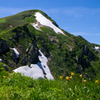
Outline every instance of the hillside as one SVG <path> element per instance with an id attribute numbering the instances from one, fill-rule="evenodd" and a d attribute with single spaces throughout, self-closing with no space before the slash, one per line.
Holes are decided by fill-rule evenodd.
<path id="1" fill-rule="evenodd" d="M 0 19 L 0 58 L 5 65 L 3 65 L 6 71 L 12 72 L 14 70 L 20 67 L 22 65 L 24 69 L 21 70 L 28 74 L 25 76 L 31 76 L 29 75 L 30 71 L 34 78 L 34 76 L 32 72 L 37 73 L 36 76 L 40 74 L 40 76 L 36 78 L 48 78 L 53 79 L 52 76 L 56 79 L 60 76 L 66 77 L 66 76 L 70 75 L 71 72 L 82 74 L 85 79 L 91 79 L 91 80 L 96 77 L 99 77 L 100 73 L 100 53 L 99 49 L 96 50 L 95 48 L 100 46 L 96 44 L 92 44 L 80 36 L 75 36 L 67 32 L 62 29 L 60 29 L 56 22 L 49 17 L 48 15 L 43 12 L 39 10 L 28 10 L 30 11 L 25 11 L 12 16 L 7 17 Z M 35 70 L 33 67 L 36 67 L 37 65 L 42 68 Z M 32 67 L 32 68 L 29 69 L 29 67 Z M 20 69 L 15 72 L 19 71 Z"/>

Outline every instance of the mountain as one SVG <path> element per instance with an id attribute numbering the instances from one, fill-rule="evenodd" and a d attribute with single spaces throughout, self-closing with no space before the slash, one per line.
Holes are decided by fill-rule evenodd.
<path id="1" fill-rule="evenodd" d="M 78 73 L 82 74 L 84 78 L 87 78 L 92 79 L 96 77 L 99 77 L 100 73 L 100 46 L 96 44 L 92 44 L 90 43 L 82 37 L 80 36 L 75 36 L 67 32 L 60 28 L 59 27 L 55 21 L 50 18 L 47 14 L 42 11 L 38 10 L 31 10 L 27 11 L 24 11 L 12 16 L 10 16 L 0 19 L 0 60 L 3 64 L 4 65 L 0 67 L 4 67 L 6 71 L 12 72 L 12 71 L 24 73 L 24 75 L 32 77 L 37 79 L 38 78 L 56 79 L 60 76 L 65 76 L 63 77 L 69 76 L 71 72 Z"/>

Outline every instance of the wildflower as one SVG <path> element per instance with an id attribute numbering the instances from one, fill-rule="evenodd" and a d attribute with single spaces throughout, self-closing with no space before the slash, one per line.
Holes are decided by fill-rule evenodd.
<path id="1" fill-rule="evenodd" d="M 3 69 L 4 68 L 0 68 L 2 71 Z"/>
<path id="2" fill-rule="evenodd" d="M 3 78 L 6 78 L 8 76 L 3 76 Z"/>
<path id="3" fill-rule="evenodd" d="M 9 76 L 10 77 L 11 77 L 10 73 Z"/>
<path id="4" fill-rule="evenodd" d="M 86 83 L 86 80 L 83 80 L 84 83 Z"/>
<path id="5" fill-rule="evenodd" d="M 70 76 L 70 79 L 72 79 L 72 76 Z"/>
<path id="6" fill-rule="evenodd" d="M 97 81 L 96 79 L 95 83 L 99 83 L 98 79 Z"/>
<path id="7" fill-rule="evenodd" d="M 69 78 L 70 77 L 66 76 L 66 80 L 69 80 Z"/>
<path id="8" fill-rule="evenodd" d="M 72 71 L 71 74 L 71 76 L 74 76 L 75 75 Z"/>
<path id="9" fill-rule="evenodd" d="M 61 81 L 63 78 L 63 76 L 60 76 Z"/>
<path id="10" fill-rule="evenodd" d="M 81 74 L 78 76 L 82 78 L 82 74 Z"/>

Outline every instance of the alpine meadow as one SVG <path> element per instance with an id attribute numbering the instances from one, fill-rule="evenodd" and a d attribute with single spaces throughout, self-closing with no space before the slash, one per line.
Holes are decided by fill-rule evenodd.
<path id="1" fill-rule="evenodd" d="M 44 12 L 40 10 L 35 9 L 33 10 L 29 10 L 21 12 L 12 16 L 5 17 L 1 19 L 0 20 L 0 100 L 100 100 L 100 49 L 100 45 L 91 43 L 86 40 L 81 36 L 75 36 L 72 34 L 60 28 L 59 25 Z"/>

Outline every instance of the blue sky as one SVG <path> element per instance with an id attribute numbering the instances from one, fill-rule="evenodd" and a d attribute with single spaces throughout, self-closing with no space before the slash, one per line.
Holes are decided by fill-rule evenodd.
<path id="1" fill-rule="evenodd" d="M 100 12 L 100 0 L 1 0 L 0 3 L 0 18 L 12 15 L 25 10 L 36 9 L 38 9 L 43 11 L 49 15 L 52 19 L 56 21 L 60 28 L 65 30 L 70 33 L 76 35 L 74 36 L 80 35 L 90 42 L 93 43 L 99 44 L 100 45 Z"/>

